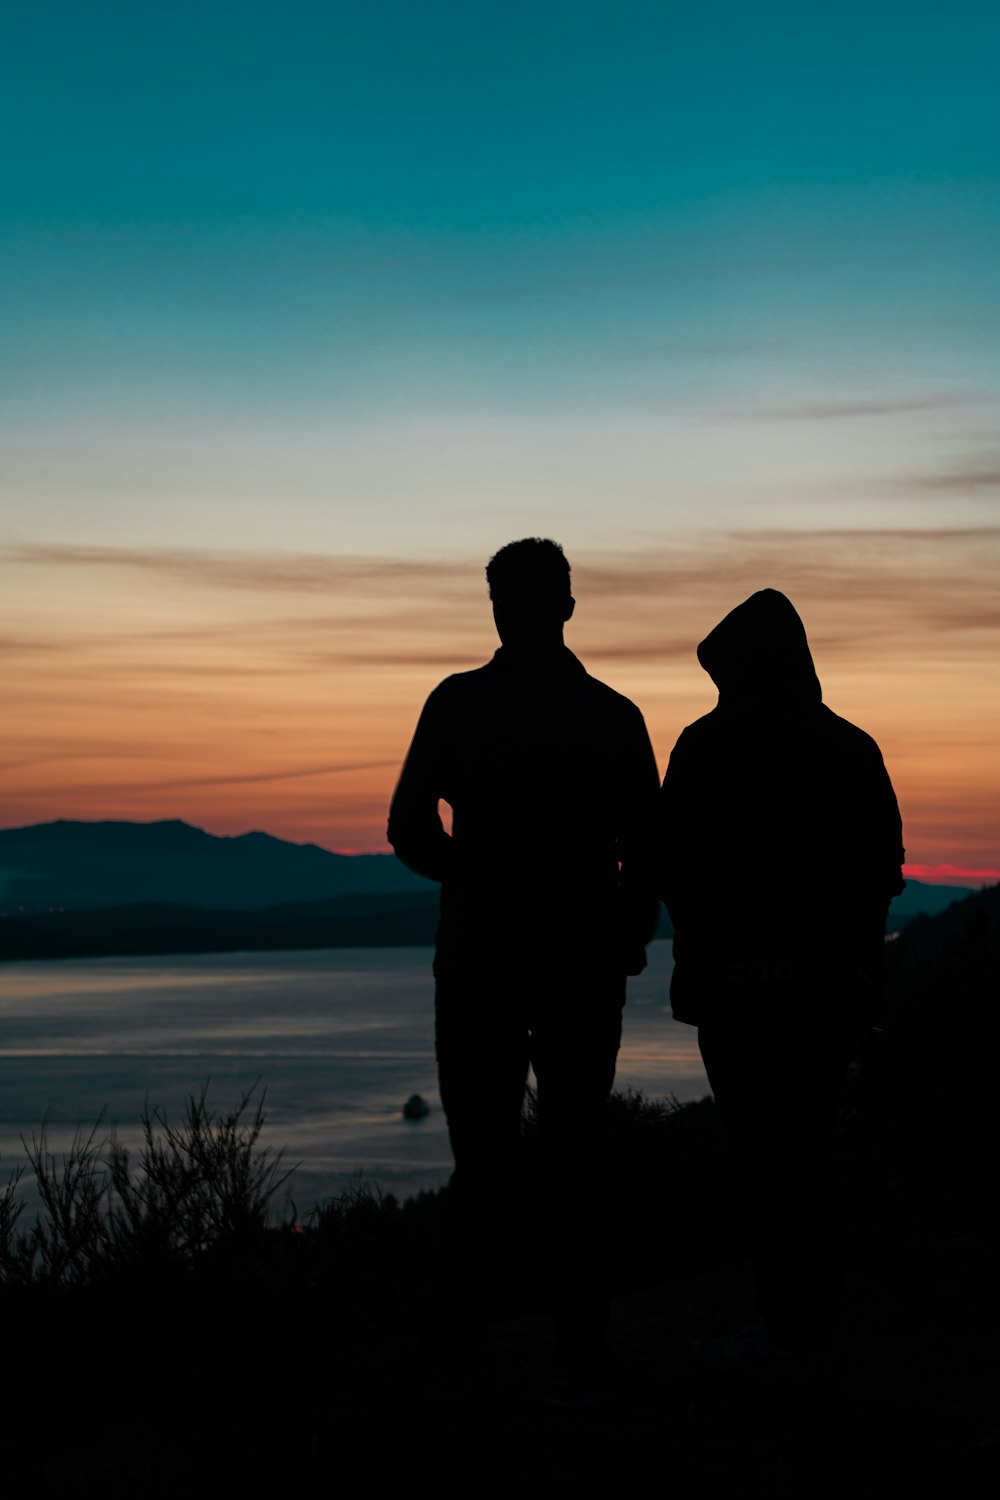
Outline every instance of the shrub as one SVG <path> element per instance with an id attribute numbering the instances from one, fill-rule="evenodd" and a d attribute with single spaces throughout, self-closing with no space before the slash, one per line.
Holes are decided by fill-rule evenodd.
<path id="1" fill-rule="evenodd" d="M 143 1142 L 135 1162 L 114 1135 L 101 1136 L 101 1118 L 87 1134 L 78 1128 L 68 1152 L 60 1159 L 49 1150 L 45 1126 L 25 1146 L 42 1206 L 28 1232 L 16 1230 L 22 1206 L 13 1199 L 23 1168 L 16 1171 L 0 1200 L 0 1279 L 12 1284 L 66 1286 L 84 1284 L 129 1267 L 147 1269 L 168 1264 L 189 1269 L 218 1244 L 257 1240 L 267 1226 L 270 1203 L 291 1173 L 283 1167 L 284 1153 L 257 1145 L 264 1121 L 264 1091 L 254 1105 L 255 1084 L 228 1113 L 209 1109 L 206 1084 L 199 1096 L 188 1096 L 181 1125 L 175 1127 L 160 1110 L 143 1110 Z"/>

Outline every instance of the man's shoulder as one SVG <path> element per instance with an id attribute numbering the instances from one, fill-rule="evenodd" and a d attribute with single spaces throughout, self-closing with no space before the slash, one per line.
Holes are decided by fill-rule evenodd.
<path id="1" fill-rule="evenodd" d="M 445 678 L 432 690 L 427 699 L 428 703 L 448 703 L 460 700 L 469 693 L 474 693 L 487 684 L 489 679 L 491 664 L 489 662 L 479 667 L 451 674 Z"/>
<path id="2" fill-rule="evenodd" d="M 609 715 L 618 715 L 622 720 L 643 721 L 642 712 L 634 702 L 596 677 L 584 670 L 579 679 L 581 690 L 588 695 L 595 707 Z"/>
<path id="3" fill-rule="evenodd" d="M 717 709 L 713 709 L 682 729 L 675 744 L 675 748 L 682 751 L 694 748 L 709 742 L 717 735 L 725 736 L 726 731 Z"/>
<path id="4" fill-rule="evenodd" d="M 471 689 L 488 678 L 490 674 L 491 663 L 487 662 L 481 666 L 450 674 L 439 683 L 434 691 L 446 695 L 454 695 Z"/>
<path id="5" fill-rule="evenodd" d="M 578 702 L 582 699 L 588 712 L 623 729 L 629 726 L 644 729 L 644 718 L 638 706 L 624 695 L 589 673 L 574 655 L 567 651 L 551 683 L 554 692 L 568 691 Z M 495 657 L 481 666 L 449 675 L 433 689 L 427 700 L 427 708 L 433 712 L 452 713 L 489 701 L 516 679 Z"/>

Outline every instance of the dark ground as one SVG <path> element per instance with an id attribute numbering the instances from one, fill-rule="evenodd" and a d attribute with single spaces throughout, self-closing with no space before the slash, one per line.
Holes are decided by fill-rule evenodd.
<path id="1" fill-rule="evenodd" d="M 4 1464 L 12 1495 L 266 1496 L 439 1497 L 612 1493 L 654 1486 L 676 1496 L 915 1497 L 932 1488 L 951 1496 L 993 1495 L 1000 1475 L 1000 1300 L 994 1248 L 956 1212 L 933 1218 L 910 1184 L 860 1171 L 850 1137 L 843 1147 L 848 1284 L 840 1358 L 816 1383 L 792 1385 L 706 1371 L 689 1354 L 692 1338 L 746 1327 L 754 1320 L 752 1279 L 727 1202 L 726 1163 L 714 1173 L 699 1235 L 685 1235 L 666 1191 L 619 1201 L 619 1290 L 614 1309 L 614 1345 L 639 1386 L 626 1400 L 580 1409 L 551 1406 L 552 1352 L 548 1319 L 538 1310 L 499 1318 L 482 1373 L 458 1394 L 441 1392 L 422 1353 L 420 1310 L 433 1241 L 434 1196 L 400 1207 L 375 1201 L 302 1232 L 270 1232 L 266 1248 L 229 1249 L 195 1273 L 119 1274 L 102 1284 L 76 1289 L 6 1289 L 1 1303 L 7 1333 Z M 538 1244 L 514 1234 L 514 1265 L 501 1298 L 514 1307 L 537 1304 Z M 717 1128 L 712 1108 L 696 1105 L 686 1147 L 708 1155 Z"/>
<path id="2" fill-rule="evenodd" d="M 491 1360 L 481 1379 L 460 1398 L 437 1397 L 412 1340 L 384 1333 L 346 1368 L 335 1356 L 325 1369 L 305 1327 L 289 1328 L 282 1349 L 255 1341 L 252 1308 L 243 1327 L 192 1326 L 158 1371 L 144 1329 L 106 1331 L 112 1341 L 59 1367 L 55 1347 L 20 1362 L 31 1382 L 6 1400 L 5 1468 L 11 1481 L 19 1469 L 34 1494 L 184 1496 L 200 1494 L 398 1496 L 538 1495 L 589 1490 L 612 1493 L 653 1486 L 676 1496 L 730 1495 L 904 1497 L 936 1489 L 950 1496 L 993 1495 L 1000 1475 L 1000 1371 L 996 1355 L 997 1306 L 991 1267 L 972 1241 L 931 1236 L 887 1246 L 881 1258 L 855 1244 L 842 1359 L 823 1382 L 797 1390 L 706 1372 L 689 1357 L 692 1336 L 745 1325 L 752 1308 L 751 1278 L 739 1264 L 620 1298 L 615 1307 L 618 1352 L 645 1380 L 641 1393 L 620 1404 L 578 1410 L 546 1405 L 550 1350 L 547 1323 L 540 1317 L 511 1318 L 497 1326 Z M 15 1482 L 7 1494 L 29 1493 Z"/>
<path id="3" fill-rule="evenodd" d="M 423 1308 L 434 1261 L 441 1197 L 426 1194 L 401 1206 L 366 1192 L 328 1205 L 299 1228 L 236 1227 L 197 1253 L 154 1254 L 135 1235 L 120 1241 L 107 1265 L 98 1256 L 78 1286 L 18 1278 L 14 1260 L 0 1265 L 2 1492 L 14 1496 L 205 1496 L 470 1497 L 608 1494 L 654 1489 L 673 1496 L 865 1497 L 984 1496 L 1000 1493 L 1000 1287 L 996 1214 L 1000 1127 L 996 1066 L 1000 1043 L 996 980 L 1000 958 L 1000 887 L 937 919 L 919 920 L 892 949 L 885 1038 L 871 1038 L 849 1080 L 838 1134 L 847 1283 L 840 1358 L 820 1380 L 787 1384 L 705 1371 L 690 1356 L 693 1337 L 732 1332 L 753 1322 L 753 1297 L 727 1151 L 710 1101 L 677 1108 L 615 1096 L 609 1111 L 609 1165 L 617 1238 L 614 1338 L 619 1357 L 641 1379 L 628 1400 L 581 1409 L 552 1406 L 551 1342 L 540 1298 L 540 1176 L 536 1135 L 526 1126 L 521 1182 L 490 1356 L 482 1373 L 457 1395 L 441 1392 L 422 1353 Z"/>

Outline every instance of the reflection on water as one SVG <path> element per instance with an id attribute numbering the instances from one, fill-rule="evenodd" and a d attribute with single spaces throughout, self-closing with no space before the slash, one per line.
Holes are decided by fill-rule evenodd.
<path id="1" fill-rule="evenodd" d="M 18 1135 L 31 1136 L 46 1118 L 50 1149 L 65 1150 L 77 1123 L 89 1127 L 102 1111 L 125 1145 L 136 1146 L 144 1101 L 178 1118 L 185 1098 L 211 1078 L 210 1100 L 227 1109 L 258 1079 L 267 1090 L 266 1143 L 287 1147 L 289 1160 L 302 1162 L 291 1187 L 300 1213 L 360 1171 L 399 1195 L 442 1184 L 451 1168 L 448 1143 L 437 1092 L 433 1051 L 431 951 L 421 948 L 208 955 L 4 965 L 0 973 L 0 1165 L 4 1171 L 25 1159 Z M 652 944 L 648 972 L 631 981 L 617 1084 L 684 1100 L 708 1092 L 693 1029 L 671 1021 L 666 999 L 671 960 L 669 942 Z M 402 1103 L 417 1092 L 432 1105 L 429 1117 L 416 1122 L 402 1118 Z"/>

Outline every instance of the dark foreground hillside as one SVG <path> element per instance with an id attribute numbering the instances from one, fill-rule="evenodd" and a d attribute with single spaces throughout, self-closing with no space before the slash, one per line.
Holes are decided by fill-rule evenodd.
<path id="1" fill-rule="evenodd" d="M 265 1227 L 266 1207 L 281 1199 L 250 1115 L 221 1122 L 196 1100 L 186 1123 L 150 1124 L 146 1168 L 83 1147 L 69 1173 L 39 1161 L 51 1211 L 31 1235 L 6 1234 L 0 1304 L 6 1337 L 1 1409 L 14 1437 L 4 1456 L 12 1493 L 42 1494 L 437 1496 L 655 1491 L 675 1495 L 857 1496 L 993 1495 L 1000 1470 L 1000 1301 L 994 1223 L 986 1211 L 997 1175 L 997 1091 L 979 1089 L 995 1064 L 999 891 L 992 890 L 894 943 L 885 1035 L 869 1038 L 850 1080 L 839 1132 L 849 1283 L 841 1360 L 819 1384 L 790 1388 L 706 1373 L 690 1360 L 691 1337 L 745 1326 L 753 1304 L 724 1145 L 710 1101 L 680 1107 L 616 1097 L 609 1107 L 609 1170 L 617 1223 L 616 1336 L 621 1357 L 643 1378 L 628 1402 L 585 1410 L 549 1405 L 549 1348 L 537 1227 L 540 1174 L 533 1126 L 526 1121 L 522 1176 L 490 1362 L 460 1397 L 436 1391 L 423 1352 L 425 1306 L 443 1194 L 424 1195 L 401 1206 L 361 1189 L 301 1220 Z M 101 1197 L 102 1172 L 113 1176 L 117 1197 Z"/>

